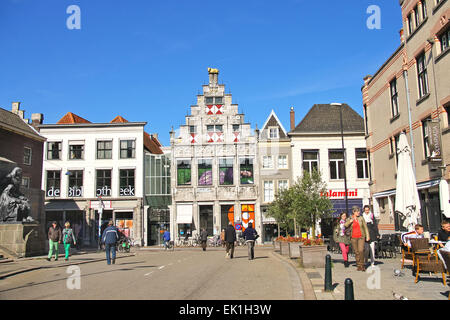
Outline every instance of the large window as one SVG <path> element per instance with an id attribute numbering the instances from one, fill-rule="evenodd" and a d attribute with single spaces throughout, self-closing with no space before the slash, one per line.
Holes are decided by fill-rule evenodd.
<path id="1" fill-rule="evenodd" d="M 212 160 L 210 159 L 199 159 L 198 162 L 198 185 L 201 186 L 205 186 L 212 185 Z"/>
<path id="2" fill-rule="evenodd" d="M 47 159 L 50 160 L 61 160 L 61 142 L 48 142 L 47 145 Z"/>
<path id="3" fill-rule="evenodd" d="M 111 174 L 112 174 L 110 169 L 102 169 L 96 171 L 96 196 L 110 196 L 112 195 L 111 186 Z"/>
<path id="4" fill-rule="evenodd" d="M 273 181 L 264 181 L 264 201 L 267 202 L 272 202 L 274 199 L 274 185 Z"/>
<path id="5" fill-rule="evenodd" d="M 119 195 L 122 196 L 135 196 L 135 169 L 120 169 L 119 172 L 120 184 Z"/>
<path id="6" fill-rule="evenodd" d="M 414 6 L 416 7 L 413 9 L 415 21 L 415 27 L 417 28 L 420 24 L 420 18 L 419 13 L 418 6 Z"/>
<path id="7" fill-rule="evenodd" d="M 177 160 L 177 183 L 179 186 L 186 185 L 191 185 L 191 161 L 189 160 Z"/>
<path id="8" fill-rule="evenodd" d="M 112 141 L 97 141 L 97 159 L 112 159 Z"/>
<path id="9" fill-rule="evenodd" d="M 413 21 L 412 14 L 410 14 L 407 16 L 408 28 L 408 35 L 411 35 L 413 31 Z"/>
<path id="10" fill-rule="evenodd" d="M 48 169 L 47 174 L 46 193 L 47 197 L 60 197 L 61 193 L 60 191 L 61 181 L 61 172 L 56 170 L 49 170 Z"/>
<path id="11" fill-rule="evenodd" d="M 207 125 L 207 132 L 223 132 L 223 125 Z"/>
<path id="12" fill-rule="evenodd" d="M 28 147 L 24 147 L 24 158 L 23 163 L 26 165 L 31 165 L 32 161 L 32 149 Z"/>
<path id="13" fill-rule="evenodd" d="M 368 172 L 368 159 L 366 149 L 357 149 L 355 150 L 356 158 L 357 178 L 360 179 L 366 179 L 369 177 Z"/>
<path id="14" fill-rule="evenodd" d="M 84 157 L 84 145 L 82 144 L 70 144 L 69 147 L 69 159 L 72 160 L 82 160 Z"/>
<path id="15" fill-rule="evenodd" d="M 217 104 L 215 105 L 219 104 L 219 105 L 223 104 L 223 97 L 206 97 L 205 100 L 205 104 L 208 105 L 212 105 Z"/>
<path id="16" fill-rule="evenodd" d="M 344 152 L 341 150 L 329 150 L 329 157 L 330 175 L 330 179 L 334 180 L 339 179 L 344 179 L 344 172 L 345 168 L 344 163 Z"/>
<path id="17" fill-rule="evenodd" d="M 224 159 L 219 159 L 219 181 L 220 185 L 233 185 L 233 159 L 231 158 L 222 158 Z"/>
<path id="18" fill-rule="evenodd" d="M 429 90 L 428 85 L 427 72 L 425 60 L 425 53 L 424 53 L 417 57 L 417 67 L 418 77 L 419 95 L 419 99 L 427 94 L 428 94 Z"/>
<path id="19" fill-rule="evenodd" d="M 390 83 L 391 103 L 392 118 L 396 117 L 399 113 L 398 103 L 398 99 L 397 82 L 395 77 Z"/>
<path id="20" fill-rule="evenodd" d="M 450 27 L 448 27 L 445 31 L 441 33 L 439 37 L 441 52 L 445 52 L 450 46 Z"/>
<path id="21" fill-rule="evenodd" d="M 69 176 L 68 181 L 69 179 L 68 197 L 82 197 L 83 195 L 83 171 L 81 170 L 72 170 L 68 172 Z"/>
<path id="22" fill-rule="evenodd" d="M 279 155 L 278 158 L 278 169 L 287 169 L 288 167 L 287 159 L 287 155 Z"/>
<path id="23" fill-rule="evenodd" d="M 263 163 L 262 167 L 265 169 L 269 169 L 273 168 L 273 157 L 270 155 L 264 155 L 263 158 Z"/>
<path id="24" fill-rule="evenodd" d="M 302 153 L 302 161 L 303 170 L 312 173 L 314 169 L 318 171 L 318 151 L 316 150 L 303 150 Z"/>
<path id="25" fill-rule="evenodd" d="M 136 145 L 135 140 L 121 140 L 120 143 L 120 158 L 122 159 L 131 158 L 135 158 L 135 151 Z"/>
<path id="26" fill-rule="evenodd" d="M 251 158 L 241 158 L 240 161 L 240 183 L 243 184 L 253 184 L 254 182 L 253 169 L 253 159 Z"/>
<path id="27" fill-rule="evenodd" d="M 282 192 L 283 190 L 287 190 L 288 188 L 288 180 L 279 180 L 278 183 L 278 192 Z"/>

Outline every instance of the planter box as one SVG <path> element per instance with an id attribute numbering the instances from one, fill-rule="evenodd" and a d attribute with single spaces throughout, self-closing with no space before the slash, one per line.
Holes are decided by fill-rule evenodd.
<path id="1" fill-rule="evenodd" d="M 289 242 L 289 257 L 292 258 L 300 258 L 300 246 L 302 245 L 301 242 Z"/>
<path id="2" fill-rule="evenodd" d="M 290 242 L 282 241 L 280 243 L 280 254 L 283 255 L 289 255 L 289 243 Z"/>
<path id="3" fill-rule="evenodd" d="M 321 268 L 325 268 L 325 258 L 328 252 L 326 245 L 304 246 L 299 246 L 300 254 L 300 259 L 303 267 L 308 268 L 314 267 Z"/>

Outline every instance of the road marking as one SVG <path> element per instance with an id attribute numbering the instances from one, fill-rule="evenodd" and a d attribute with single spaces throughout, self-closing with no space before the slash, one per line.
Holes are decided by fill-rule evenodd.
<path id="1" fill-rule="evenodd" d="M 160 270 L 164 268 L 166 266 L 160 266 L 158 269 Z"/>
<path id="2" fill-rule="evenodd" d="M 153 271 L 150 272 L 144 275 L 147 276 L 153 273 Z"/>

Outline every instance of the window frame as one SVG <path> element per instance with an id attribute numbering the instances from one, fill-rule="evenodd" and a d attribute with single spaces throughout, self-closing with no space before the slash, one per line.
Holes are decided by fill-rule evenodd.
<path id="1" fill-rule="evenodd" d="M 111 140 L 97 140 L 96 143 L 96 159 L 103 160 L 105 160 L 112 159 L 113 155 L 113 141 Z M 106 148 L 106 143 L 110 143 L 111 144 L 111 148 L 109 149 Z M 106 157 L 106 152 L 109 151 L 110 151 L 110 158 Z M 105 144 L 104 145 L 102 149 L 99 148 L 99 144 L 101 143 Z M 101 151 L 103 153 L 103 157 L 99 157 Z"/>
<path id="2" fill-rule="evenodd" d="M 310 175 L 312 173 L 314 168 L 313 169 L 312 163 L 316 163 L 316 170 L 319 171 L 319 150 L 315 149 L 304 149 L 306 150 L 302 150 L 302 174 L 304 171 L 308 171 Z M 313 154 L 313 153 L 317 155 L 316 159 L 305 159 L 305 156 L 304 158 L 305 153 Z M 305 170 L 304 166 L 306 162 L 308 165 L 308 170 Z"/>
<path id="3" fill-rule="evenodd" d="M 428 74 L 427 75 L 426 57 L 425 52 L 420 53 L 416 58 L 417 69 L 418 83 L 418 87 L 419 99 L 425 96 L 431 91 L 429 91 Z"/>
<path id="4" fill-rule="evenodd" d="M 282 154 L 277 156 L 277 168 L 282 170 L 289 169 L 288 159 L 288 155 L 284 154 Z M 284 158 L 284 161 L 282 161 L 282 165 L 280 167 L 280 159 L 281 159 Z"/>
<path id="5" fill-rule="evenodd" d="M 391 103 L 391 115 L 393 119 L 399 115 L 398 93 L 397 84 L 397 79 L 395 76 L 389 83 L 390 87 Z"/>
<path id="6" fill-rule="evenodd" d="M 82 170 L 68 170 L 70 174 L 68 176 L 68 197 L 75 197 L 80 198 L 78 197 L 83 197 L 83 191 L 84 175 L 84 171 Z M 72 187 L 77 187 L 81 189 L 81 194 L 80 196 L 74 195 L 70 195 L 70 188 L 74 188 Z M 72 173 L 76 173 L 75 176 L 74 180 L 77 181 L 81 180 L 81 184 L 79 184 L 71 185 L 71 181 L 73 181 L 71 178 L 73 177 Z M 81 172 L 81 176 L 80 178 L 78 174 Z"/>
<path id="7" fill-rule="evenodd" d="M 102 187 L 102 190 L 105 187 L 109 187 L 109 189 L 111 193 L 111 195 L 103 195 L 103 194 L 100 196 L 108 197 L 112 196 L 112 182 L 113 174 L 112 169 L 96 169 L 95 176 L 95 195 L 98 196 L 99 196 L 97 192 L 98 191 L 100 186 Z M 108 179 L 109 179 L 109 185 L 108 185 L 105 183 L 104 183 L 101 185 L 99 183 L 99 179 L 104 181 L 102 182 L 104 182 Z M 99 178 L 99 174 L 100 170 L 104 174 L 100 177 Z M 109 177 L 105 175 L 106 171 L 110 173 Z"/>
<path id="8" fill-rule="evenodd" d="M 343 180 L 345 177 L 344 173 L 345 169 L 345 150 L 339 149 L 329 149 L 328 152 L 328 156 L 330 175 L 330 180 Z M 342 153 L 342 158 L 338 159 L 331 159 L 331 156 L 330 156 L 332 152 L 338 152 Z M 332 178 L 332 162 L 336 170 L 336 178 Z M 341 161 L 344 167 L 344 169 L 342 173 L 341 171 L 341 164 L 340 166 Z"/>
<path id="9" fill-rule="evenodd" d="M 275 193 L 274 187 L 275 185 L 273 180 L 264 180 L 263 184 L 263 188 L 264 202 L 268 203 L 274 201 Z M 266 188 L 266 183 L 269 184 L 271 184 L 271 188 Z"/>
<path id="10" fill-rule="evenodd" d="M 176 176 L 177 182 L 177 186 L 192 186 L 192 160 L 190 159 L 176 159 L 176 170 L 177 178 Z M 189 179 L 187 183 L 185 183 L 181 184 L 180 181 L 180 165 L 184 163 L 186 165 L 188 165 L 188 167 L 185 167 L 181 168 L 182 169 L 190 170 L 185 172 L 189 172 Z M 186 173 L 183 173 L 183 178 L 187 177 L 186 176 Z"/>
<path id="11" fill-rule="evenodd" d="M 234 185 L 234 159 L 232 158 L 219 158 L 219 164 L 218 168 L 219 172 L 219 186 L 230 186 Z M 232 172 L 231 176 L 232 180 L 231 183 L 225 183 L 225 179 L 226 180 L 224 177 L 224 183 L 221 183 L 220 180 L 220 174 L 222 171 L 226 173 L 230 167 Z M 222 170 L 225 169 L 225 171 Z M 221 162 L 224 161 L 226 162 Z M 231 162 L 231 167 L 230 165 Z"/>
<path id="12" fill-rule="evenodd" d="M 273 169 L 274 167 L 274 162 L 273 155 L 263 155 L 262 158 L 262 169 Z"/>
<path id="13" fill-rule="evenodd" d="M 47 143 L 47 155 L 46 153 L 47 160 L 62 160 L 62 141 L 50 141 L 48 142 Z M 57 158 L 54 158 L 53 156 L 57 151 Z M 56 145 L 59 147 L 56 149 L 54 149 L 53 146 Z M 51 153 L 52 157 L 48 157 Z M 52 149 L 50 149 L 50 146 L 52 146 Z"/>
<path id="14" fill-rule="evenodd" d="M 32 148 L 27 146 L 24 146 L 24 151 L 23 164 L 31 166 L 32 162 Z M 29 154 L 27 156 L 26 151 L 29 150 Z M 25 160 L 29 159 L 28 160 L 28 161 Z"/>
<path id="15" fill-rule="evenodd" d="M 69 149 L 68 160 L 84 160 L 84 144 L 69 144 Z M 74 147 L 81 147 L 81 150 L 74 150 Z M 80 158 L 74 156 L 77 155 L 77 153 L 80 153 Z"/>
<path id="16" fill-rule="evenodd" d="M 122 159 L 135 159 L 136 157 L 136 140 L 134 139 L 120 139 L 119 142 L 119 158 Z M 123 148 L 122 145 L 123 141 L 127 143 L 126 148 Z M 127 156 L 125 157 L 122 156 L 122 151 L 126 152 Z M 131 150 L 132 155 L 130 156 L 128 156 L 128 152 Z M 129 144 L 131 141 L 131 149 L 129 145 Z"/>
<path id="17" fill-rule="evenodd" d="M 46 191 L 46 195 L 48 198 L 48 191 L 49 193 L 51 187 L 53 187 L 54 191 L 58 191 L 58 195 L 57 196 L 55 192 L 52 197 L 61 197 L 61 170 L 46 170 L 46 188 L 45 193 Z M 49 173 L 52 173 L 53 177 L 49 177 Z"/>
<path id="18" fill-rule="evenodd" d="M 254 165 L 254 158 L 252 157 L 242 157 L 240 158 L 239 159 L 239 181 L 240 185 L 253 185 L 255 184 L 254 173 L 255 170 Z M 251 174 L 250 178 L 243 177 L 242 174 L 245 171 L 249 171 L 247 170 L 243 170 L 243 166 L 251 166 Z M 249 179 L 250 182 L 245 183 L 244 184 L 243 179 Z M 244 161 L 245 163 L 242 162 Z"/>
<path id="19" fill-rule="evenodd" d="M 213 184 L 213 160 L 210 158 L 201 158 L 197 159 L 197 184 L 199 187 L 212 186 Z M 201 183 L 200 178 L 201 180 L 201 175 L 200 173 L 201 165 L 205 164 L 208 163 L 209 165 L 205 167 L 202 167 L 205 171 L 202 174 L 209 171 L 211 172 L 211 182 L 209 183 Z"/>
<path id="20" fill-rule="evenodd" d="M 357 170 L 356 175 L 357 179 L 369 179 L 369 163 L 367 149 L 361 148 L 355 148 L 356 172 Z M 361 178 L 359 175 L 359 171 L 358 167 L 360 162 L 362 162 L 363 175 Z M 358 156 L 358 152 L 364 152 L 365 156 L 366 157 L 360 157 Z"/>
<path id="21" fill-rule="evenodd" d="M 134 195 L 128 194 L 129 195 L 122 193 L 122 189 L 128 189 L 126 188 L 131 187 L 135 190 L 136 186 L 136 169 L 134 168 L 119 168 L 119 197 L 134 197 L 137 195 L 136 194 L 134 190 Z M 127 180 L 127 184 L 125 185 L 121 184 L 123 179 Z M 127 173 L 126 176 L 123 176 L 122 173 L 125 173 L 123 172 Z M 129 171 L 133 173 L 133 175 L 129 175 Z M 133 184 L 130 184 L 129 180 L 132 180 Z"/>

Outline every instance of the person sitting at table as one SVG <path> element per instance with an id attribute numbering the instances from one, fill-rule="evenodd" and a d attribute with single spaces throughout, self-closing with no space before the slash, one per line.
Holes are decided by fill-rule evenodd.
<path id="1" fill-rule="evenodd" d="M 410 243 L 409 239 L 420 238 L 424 238 L 424 229 L 422 225 L 418 224 L 415 226 L 415 230 L 409 232 L 403 233 L 402 233 L 401 237 L 402 243 L 406 246 L 411 247 L 411 243 Z"/>
<path id="2" fill-rule="evenodd" d="M 446 242 L 449 240 L 450 236 L 450 221 L 448 220 L 443 220 L 441 223 L 441 229 L 438 233 L 438 241 Z M 441 244 L 439 245 L 443 247 L 443 245 Z"/>

